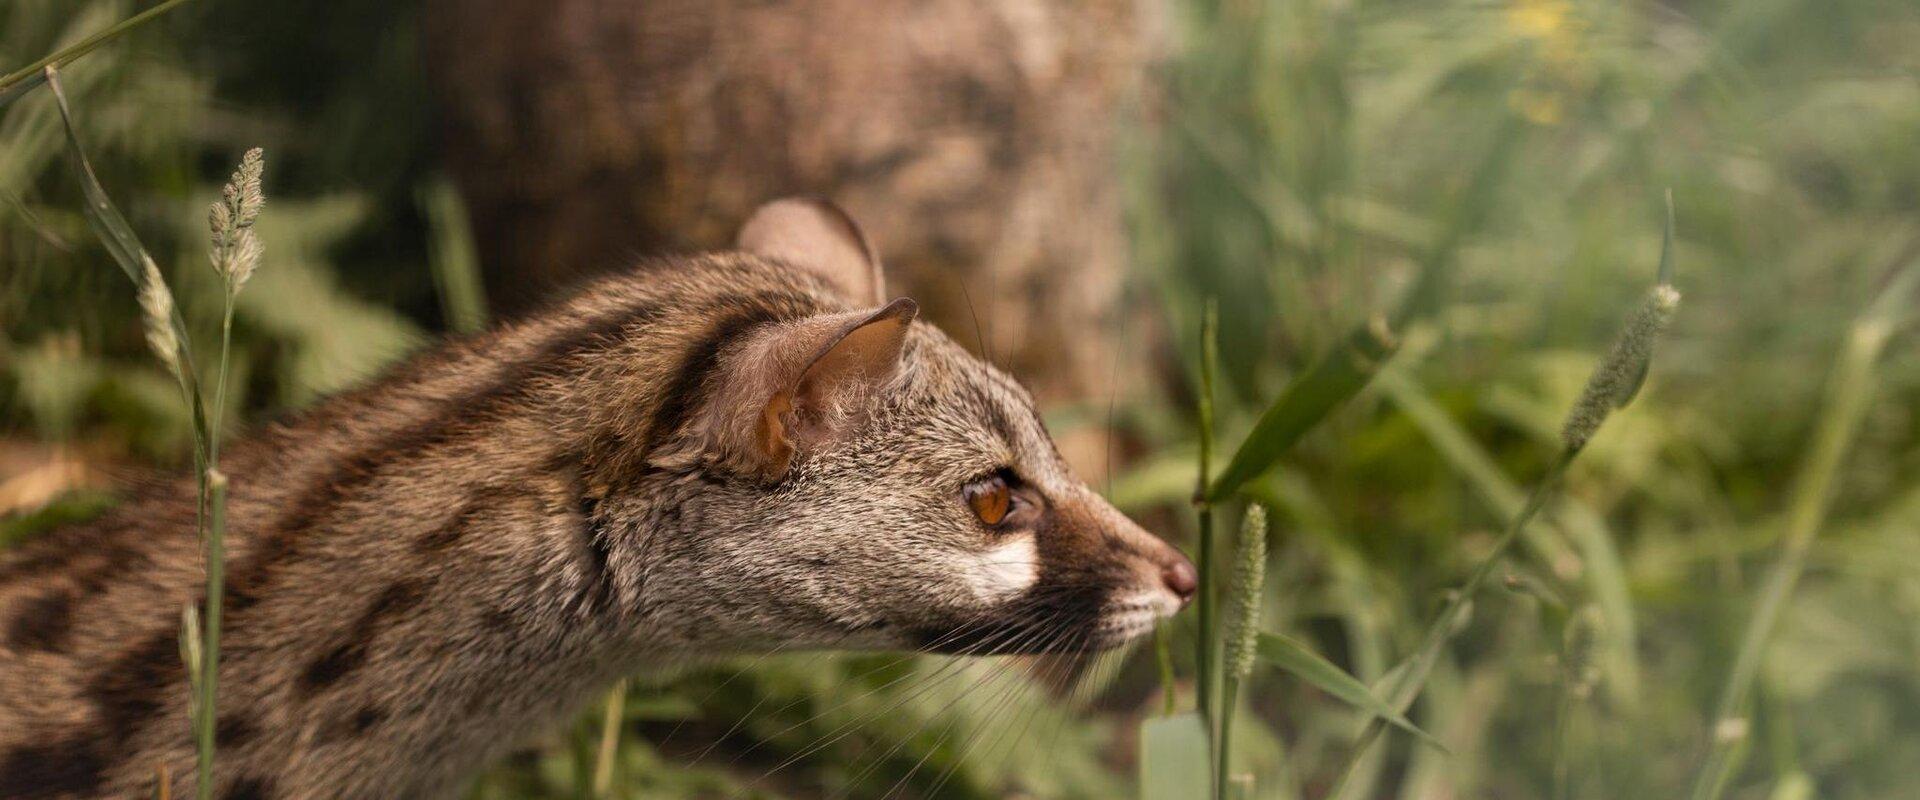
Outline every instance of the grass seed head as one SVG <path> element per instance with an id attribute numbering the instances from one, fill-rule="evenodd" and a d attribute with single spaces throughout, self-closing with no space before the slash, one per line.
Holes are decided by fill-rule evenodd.
<path id="1" fill-rule="evenodd" d="M 139 292 L 139 301 L 143 314 L 146 341 L 164 364 L 178 377 L 180 370 L 178 351 L 179 344 L 172 322 L 174 311 L 174 300 L 155 263 L 149 258 L 144 260 L 142 280 Z"/>
<path id="2" fill-rule="evenodd" d="M 196 682 L 201 672 L 202 656 L 202 634 L 198 609 L 194 604 L 188 603 L 182 609 L 180 644 L 183 663 L 188 667 L 187 673 L 190 681 Z"/>
<path id="3" fill-rule="evenodd" d="M 263 151 L 259 148 L 252 148 L 244 155 L 240 165 L 223 188 L 221 200 L 213 203 L 209 211 L 210 245 L 210 262 L 226 283 L 230 292 L 237 292 L 250 277 L 259 261 L 263 248 L 253 229 L 264 203 L 261 181 L 264 169 Z"/>
<path id="4" fill-rule="evenodd" d="M 1579 451 L 1614 409 L 1624 407 L 1637 393 L 1647 373 L 1656 341 L 1671 321 L 1680 301 L 1680 294 L 1668 284 L 1655 287 L 1629 318 L 1605 359 L 1592 375 L 1567 417 L 1560 436 L 1567 451 Z"/>
<path id="5" fill-rule="evenodd" d="M 1263 586 L 1266 555 L 1267 516 L 1264 506 L 1255 504 L 1249 507 L 1239 540 L 1234 581 L 1225 620 L 1224 662 L 1230 676 L 1237 680 L 1244 680 L 1252 672 L 1259 621 L 1259 601 Z"/>

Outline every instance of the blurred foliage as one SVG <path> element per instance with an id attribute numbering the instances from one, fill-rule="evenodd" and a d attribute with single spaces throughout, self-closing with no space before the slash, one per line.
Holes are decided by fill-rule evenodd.
<path id="1" fill-rule="evenodd" d="M 1582 0 L 1183 0 L 1168 8 L 1175 46 L 1142 101 L 1126 164 L 1140 288 L 1159 298 L 1173 352 L 1190 353 L 1203 301 L 1221 304 L 1221 441 L 1238 441 L 1287 384 L 1409 289 L 1418 266 L 1442 251 L 1456 266 L 1437 313 L 1404 330 L 1384 377 L 1303 438 L 1249 492 L 1275 508 L 1263 620 L 1373 683 L 1415 648 L 1425 623 L 1498 532 L 1517 491 L 1546 469 L 1560 421 L 1620 318 L 1653 277 L 1666 186 L 1679 207 L 1678 284 L 1688 298 L 1641 397 L 1597 438 L 1568 477 L 1568 494 L 1507 568 L 1514 590 L 1483 594 L 1410 717 L 1448 745 L 1448 756 L 1395 736 L 1368 761 L 1368 797 L 1547 797 L 1675 796 L 1689 784 L 1709 741 L 1708 719 L 1781 533 L 1786 495 L 1822 412 L 1820 390 L 1858 313 L 1920 245 L 1920 7 L 1907 0 L 1688 0 L 1624 4 Z M 439 186 L 411 3 L 201 0 L 62 72 L 102 180 L 165 269 L 196 337 L 216 336 L 220 289 L 205 260 L 202 209 L 244 148 L 268 149 L 267 259 L 238 309 L 233 415 L 257 422 L 355 381 L 445 328 L 428 253 L 450 247 L 449 215 L 418 207 Z M 1083 714 L 1036 693 L 1016 663 L 790 655 L 642 677 L 628 697 L 617 784 L 623 796 L 1111 797 L 1132 791 L 1134 723 L 1158 706 L 1149 659 L 1127 661 Z M 1833 507 L 1759 679 L 1748 757 L 1727 797 L 1906 798 L 1920 775 L 1920 363 L 1910 330 L 1895 333 L 1859 434 L 1840 466 Z M 50 96 L 37 91 L 0 114 L 0 439 L 79 452 L 104 465 L 182 465 L 189 440 L 176 393 L 142 347 L 132 294 L 85 228 Z M 1252 680 L 1236 744 L 1263 797 L 1320 797 L 1360 721 L 1348 706 L 1276 673 Z M 1117 417 L 1152 448 L 1112 488 L 1117 501 L 1181 534 L 1194 459 L 1191 389 L 1177 381 Z M 143 7 L 129 0 L 13 0 L 0 6 L 0 65 L 21 65 Z M 563 797 L 583 785 L 599 722 L 589 718 L 502 765 L 477 787 L 480 797 Z M 1632 615 L 1624 669 L 1601 654 L 1599 691 L 1580 695 L 1566 625 L 1624 602 Z M 103 506 L 96 488 L 0 525 L 5 541 Z M 1492 153 L 1500 169 L 1484 196 L 1468 188 Z"/>

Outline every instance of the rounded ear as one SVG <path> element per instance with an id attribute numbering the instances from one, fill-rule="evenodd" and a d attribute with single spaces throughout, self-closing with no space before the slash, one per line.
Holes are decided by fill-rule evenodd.
<path id="1" fill-rule="evenodd" d="M 857 306 L 874 306 L 883 302 L 885 287 L 879 258 L 860 228 L 846 212 L 827 200 L 810 197 L 797 197 L 777 200 L 761 206 L 743 226 L 735 241 L 738 249 L 804 269 L 826 280 Z"/>

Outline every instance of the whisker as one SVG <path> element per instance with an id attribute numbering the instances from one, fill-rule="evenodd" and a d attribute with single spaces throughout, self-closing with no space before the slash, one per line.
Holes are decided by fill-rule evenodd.
<path id="1" fill-rule="evenodd" d="M 1048 628 L 1060 616 L 1057 612 L 1039 620 L 1034 629 L 1015 642 L 1008 643 L 1014 648 L 1024 647 L 1045 634 Z M 1010 669 L 1011 659 L 1002 662 L 975 684 L 984 683 L 987 679 L 1007 673 Z M 862 776 L 887 758 L 891 757 L 892 753 L 905 744 L 904 740 L 896 744 L 862 771 Z M 971 688 L 966 692 L 962 692 L 935 713 L 936 718 L 944 713 L 953 705 L 976 689 Z M 957 723 L 957 719 L 947 725 L 948 731 Z M 926 755 L 932 755 L 930 749 Z"/>
<path id="2" fill-rule="evenodd" d="M 972 321 L 978 347 L 982 358 L 990 365 L 995 362 L 982 331 L 981 325 L 964 278 L 955 278 L 961 291 Z"/>
<path id="3" fill-rule="evenodd" d="M 1001 699 L 993 701 L 986 714 L 949 766 L 943 769 L 928 792 L 928 796 L 938 796 L 939 789 L 965 764 L 968 756 L 991 728 L 991 720 L 1001 713 L 1008 702 L 1019 696 L 1020 685 L 1016 683 Z M 1085 633 L 1079 630 L 1059 630 L 1054 632 L 1040 649 L 1044 651 L 1068 638 L 1077 639 Z M 1016 733 L 1012 740 L 1015 744 L 1040 708 L 1040 704 L 1031 704 L 1024 712 L 1027 721 L 1020 723 L 1021 733 Z M 896 790 L 903 787 L 913 774 L 912 770 L 895 785 Z M 921 764 L 916 764 L 915 772 Z"/>
<path id="4" fill-rule="evenodd" d="M 933 686 L 946 680 L 942 678 L 925 686 L 917 688 L 911 693 L 895 700 L 893 703 L 884 708 L 838 726 L 821 740 L 786 759 L 763 775 L 762 779 L 842 739 L 867 720 L 891 712 L 907 702 L 923 694 Z M 1003 634 L 991 639 L 963 649 L 961 655 L 979 652 L 1004 639 Z M 964 663 L 957 659 L 952 664 Z M 948 665 L 944 665 L 939 669 L 946 670 Z"/>
<path id="5" fill-rule="evenodd" d="M 967 691 L 957 695 L 935 712 L 935 718 L 946 715 L 956 704 L 965 699 L 988 677 L 996 677 L 1006 673 L 1013 661 L 1008 660 L 1001 664 Z M 902 789 L 935 752 L 936 748 L 929 748 L 908 772 L 892 785 L 881 797 L 887 797 Z M 1011 696 L 1018 683 L 1011 683 L 1008 687 L 996 690 L 987 702 L 989 710 L 983 721 L 990 720 L 1006 697 Z M 969 735 L 967 747 L 962 749 L 956 758 L 955 765 L 965 758 L 966 753 L 983 728 L 984 724 Z M 1049 633 L 1044 629 L 1040 629 L 1022 638 L 1020 645 L 1024 646 L 1040 639 Z M 961 720 L 956 714 L 944 727 L 939 738 L 943 739 L 947 734 L 960 724 Z M 895 750 L 905 742 L 895 744 Z M 1053 633 L 1047 640 L 1058 636 Z"/>

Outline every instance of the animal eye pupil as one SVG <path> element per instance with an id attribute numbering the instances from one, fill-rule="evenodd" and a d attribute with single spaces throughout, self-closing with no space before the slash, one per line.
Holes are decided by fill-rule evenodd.
<path id="1" fill-rule="evenodd" d="M 986 525 L 998 525 L 1006 516 L 1010 507 L 1011 496 L 1009 486 L 1000 477 L 992 477 L 975 484 L 966 491 L 968 503 L 978 519 Z"/>

